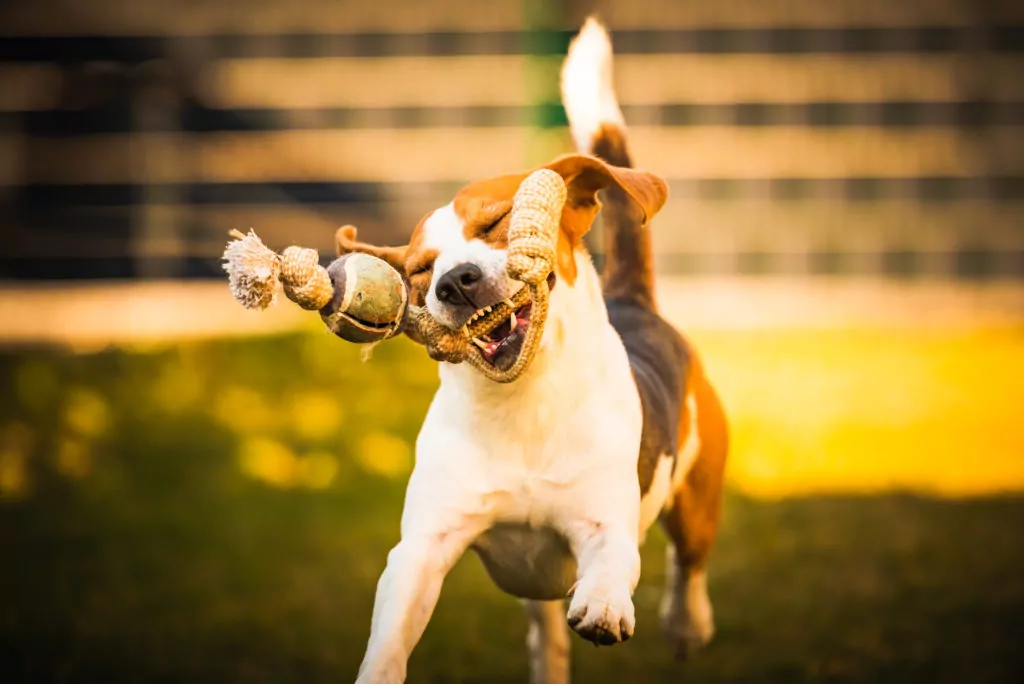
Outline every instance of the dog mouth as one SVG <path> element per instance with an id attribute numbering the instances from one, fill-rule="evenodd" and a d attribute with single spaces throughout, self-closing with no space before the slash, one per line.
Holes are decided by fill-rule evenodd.
<path id="1" fill-rule="evenodd" d="M 478 349 L 481 357 L 488 363 L 498 369 L 504 371 L 511 367 L 519 357 L 531 325 L 533 303 L 529 288 L 523 287 L 513 295 L 501 301 L 477 310 L 463 327 L 463 331 Z M 548 279 L 549 287 L 554 285 L 554 273 Z"/>
<path id="2" fill-rule="evenodd" d="M 533 304 L 532 300 L 516 308 L 509 299 L 501 304 L 508 312 L 507 318 L 503 313 L 498 324 L 486 332 L 482 331 L 470 339 L 479 349 L 483 359 L 500 370 L 505 370 L 514 363 L 522 349 L 530 323 L 530 318 Z"/>

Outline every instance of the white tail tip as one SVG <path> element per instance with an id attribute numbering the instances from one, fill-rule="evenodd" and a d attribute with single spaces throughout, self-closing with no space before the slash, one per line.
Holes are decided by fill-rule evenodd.
<path id="1" fill-rule="evenodd" d="M 589 17 L 571 43 L 561 71 L 561 92 L 573 139 L 578 151 L 586 153 L 591 151 L 592 140 L 603 124 L 613 124 L 624 127 L 624 120 L 615 95 L 613 80 L 611 40 L 605 27 L 594 17 Z"/>

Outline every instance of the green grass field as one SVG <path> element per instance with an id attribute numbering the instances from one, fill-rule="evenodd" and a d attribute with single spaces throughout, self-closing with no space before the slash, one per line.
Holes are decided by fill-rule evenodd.
<path id="1" fill-rule="evenodd" d="M 374 584 L 397 534 L 404 483 L 412 462 L 411 445 L 437 379 L 423 353 L 404 341 L 380 346 L 369 363 L 360 363 L 357 350 L 319 332 L 75 355 L 40 349 L 0 354 L 0 516 L 0 682 L 352 682 L 367 638 Z M 598 650 L 573 637 L 576 682 L 1019 682 L 1024 676 L 1024 502 L 1024 446 L 1020 425 L 1022 328 L 968 332 L 858 331 L 694 332 L 732 417 L 735 442 L 723 528 L 710 572 L 719 633 L 710 648 L 685 665 L 676 663 L 658 634 L 656 614 L 663 576 L 664 537 L 656 530 L 644 546 L 636 638 L 624 645 Z M 411 662 L 409 682 L 525 682 L 525 620 L 516 601 L 493 588 L 474 557 L 466 557 L 448 579 L 437 611 Z"/>

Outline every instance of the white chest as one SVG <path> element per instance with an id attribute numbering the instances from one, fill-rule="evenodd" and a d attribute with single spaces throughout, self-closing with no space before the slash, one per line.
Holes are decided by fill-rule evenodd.
<path id="1" fill-rule="evenodd" d="M 596 316 L 591 302 L 581 301 L 574 307 L 555 303 L 544 337 L 550 344 L 521 379 L 510 385 L 496 385 L 466 366 L 441 366 L 442 382 L 417 441 L 417 462 L 407 495 L 402 534 L 469 526 L 480 529 L 473 547 L 498 586 L 512 594 L 529 598 L 548 599 L 564 597 L 576 575 L 576 564 L 566 531 L 581 522 L 608 523 L 638 531 L 641 514 L 637 464 L 642 426 L 640 400 L 623 344 L 604 316 Z M 587 310 L 594 320 L 572 322 L 567 319 Z"/>

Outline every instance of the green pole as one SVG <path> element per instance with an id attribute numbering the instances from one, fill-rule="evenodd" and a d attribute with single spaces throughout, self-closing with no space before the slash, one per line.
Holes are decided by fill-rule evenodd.
<path id="1" fill-rule="evenodd" d="M 560 68 L 574 30 L 579 27 L 571 26 L 567 0 L 523 0 L 524 40 L 523 52 L 526 60 L 526 100 L 528 112 L 526 143 L 524 151 L 524 165 L 529 168 L 542 164 L 559 155 L 574 151 L 574 146 L 568 133 L 566 116 L 561 101 L 559 87 Z M 598 269 L 602 270 L 604 258 L 602 224 L 599 216 L 592 229 L 583 240 Z"/>
<path id="2" fill-rule="evenodd" d="M 527 167 L 542 163 L 559 154 L 568 151 L 568 137 L 565 130 L 566 119 L 559 95 L 558 77 L 561 60 L 568 45 L 565 30 L 567 23 L 566 0 L 523 0 L 523 47 L 526 88 L 525 98 L 528 114 L 525 124 L 527 128 L 524 162 Z"/>

